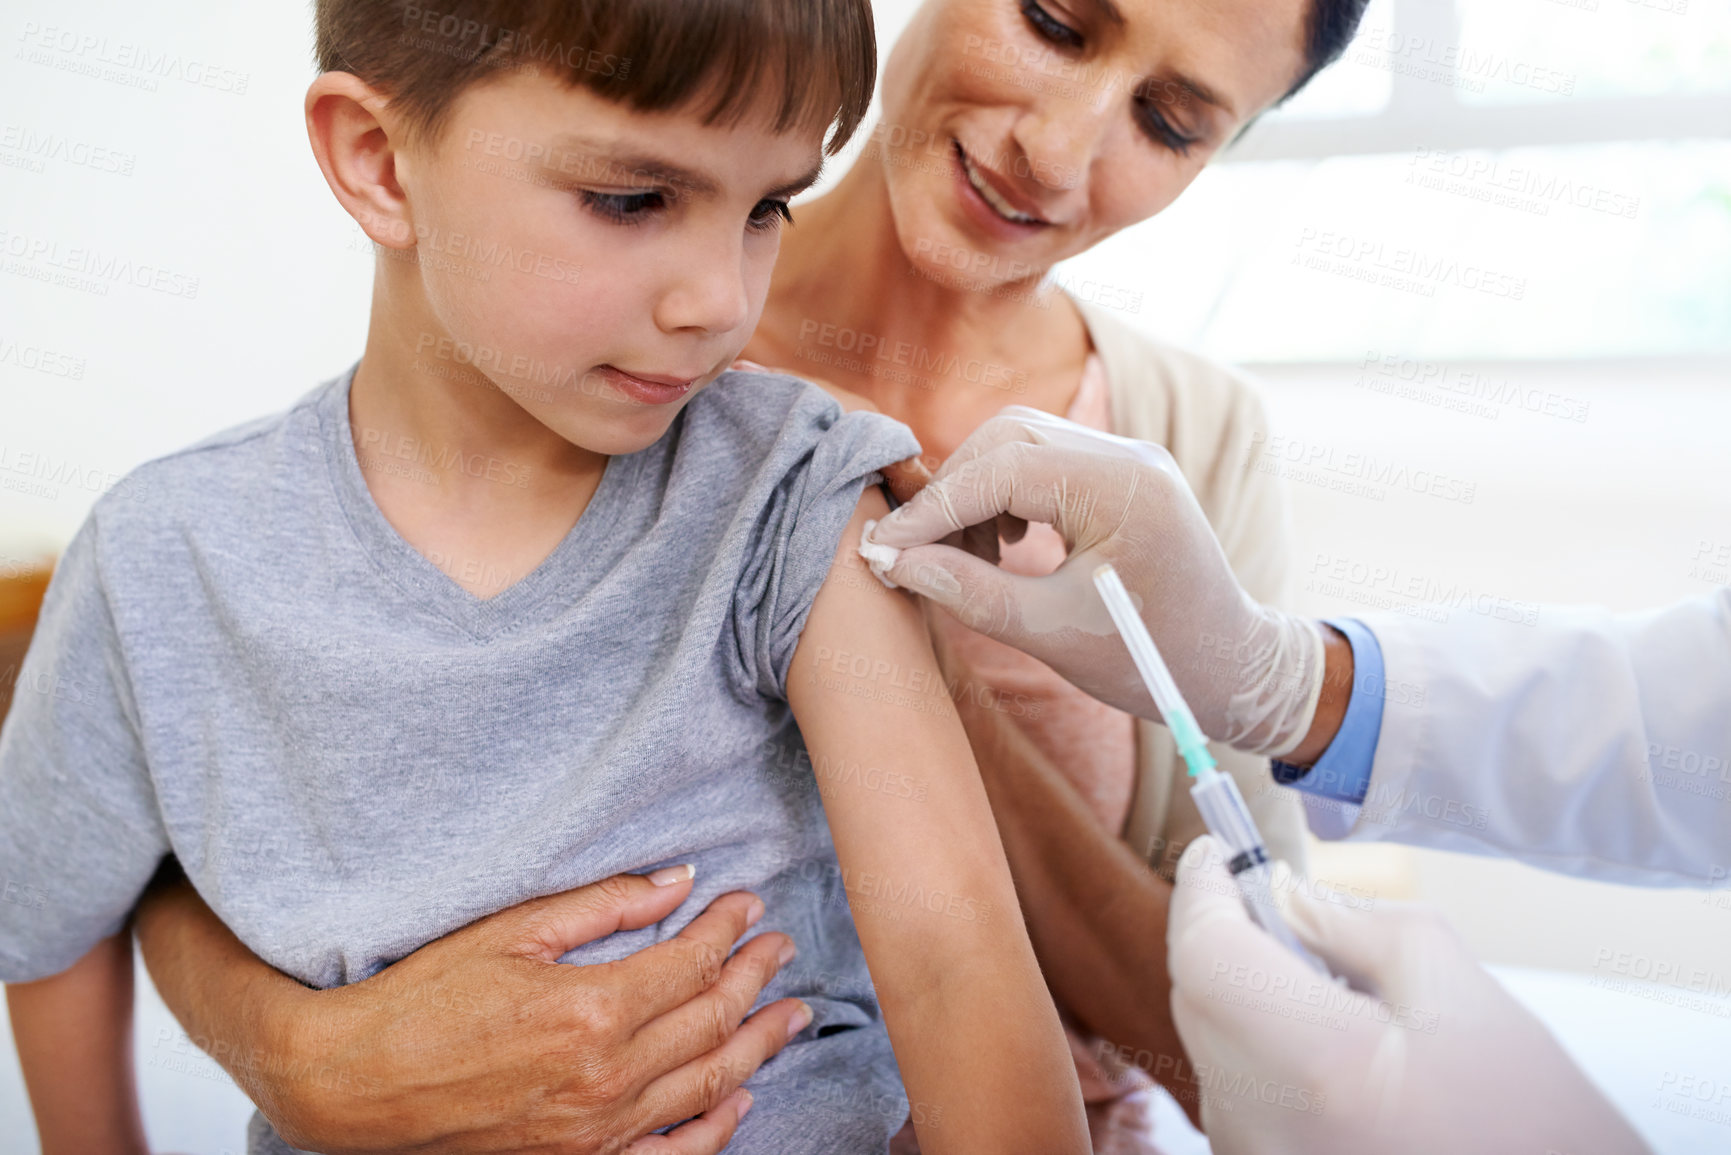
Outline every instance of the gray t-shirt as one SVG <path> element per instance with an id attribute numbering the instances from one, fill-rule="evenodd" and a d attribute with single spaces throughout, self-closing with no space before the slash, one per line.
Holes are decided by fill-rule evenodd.
<path id="1" fill-rule="evenodd" d="M 841 886 L 818 791 L 783 692 L 793 649 L 858 497 L 880 468 L 919 450 L 907 429 L 875 414 L 847 414 L 816 388 L 788 377 L 729 372 L 698 396 L 653 447 L 611 459 L 589 508 L 541 567 L 492 599 L 476 599 L 408 545 L 385 520 L 363 481 L 347 417 L 351 372 L 314 390 L 287 412 L 238 427 L 142 467 L 97 504 L 57 568 L 0 746 L 0 980 L 25 981 L 60 972 L 120 926 L 164 854 L 174 852 L 204 899 L 249 948 L 280 970 L 321 989 L 360 980 L 444 934 L 509 905 L 625 872 L 693 861 L 694 893 L 667 921 L 581 947 L 562 961 L 598 964 L 672 937 L 719 893 L 751 887 L 769 904 L 758 929 L 790 932 L 802 953 L 763 997 L 802 996 L 814 1007 L 814 1024 L 751 1081 L 757 1103 L 730 1151 L 780 1153 L 883 1150 L 906 1105 Z M 260 1117 L 254 1119 L 252 1151 L 287 1151 Z"/>

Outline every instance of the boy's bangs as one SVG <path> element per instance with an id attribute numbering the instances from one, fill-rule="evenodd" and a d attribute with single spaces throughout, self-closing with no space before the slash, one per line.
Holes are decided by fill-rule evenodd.
<path id="1" fill-rule="evenodd" d="M 836 0 L 615 0 L 592 35 L 604 54 L 616 56 L 622 65 L 614 76 L 571 75 L 569 79 L 645 112 L 692 106 L 702 111 L 706 123 L 735 123 L 759 110 L 769 112 L 774 131 L 835 124 L 825 150 L 834 153 L 851 137 L 867 113 L 875 81 L 876 47 L 868 1 Z"/>
<path id="2" fill-rule="evenodd" d="M 847 143 L 868 112 L 876 76 L 876 44 L 869 0 L 443 0 L 426 5 L 370 0 L 317 0 L 319 67 L 352 72 L 390 95 L 416 131 L 436 137 L 458 92 L 480 79 L 511 70 L 551 75 L 643 112 L 694 107 L 708 123 L 735 123 L 754 113 L 767 112 L 775 131 L 833 124 L 825 151 L 833 154 Z"/>

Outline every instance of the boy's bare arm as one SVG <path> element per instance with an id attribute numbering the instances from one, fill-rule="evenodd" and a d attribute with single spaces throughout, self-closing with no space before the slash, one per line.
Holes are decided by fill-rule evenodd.
<path id="1" fill-rule="evenodd" d="M 977 710 L 968 723 L 977 749 L 991 749 L 998 757 L 980 768 L 1014 875 L 1038 958 L 1058 1003 L 1105 1046 L 1161 1082 L 1200 1127 L 1200 1099 L 1183 1046 L 1172 1021 L 1165 930 L 1173 887 L 1124 841 L 1102 825 L 1066 774 L 1002 713 Z"/>
<path id="2" fill-rule="evenodd" d="M 999 835 L 967 740 L 938 669 L 919 609 L 909 596 L 883 588 L 854 553 L 865 521 L 888 512 L 883 496 L 872 488 L 862 499 L 802 635 L 788 680 L 788 695 L 813 760 L 854 918 L 882 1004 L 923 1152 L 989 1151 L 1046 1154 L 1089 1151 L 1088 1131 L 1072 1058 L 1023 924 Z"/>
<path id="3" fill-rule="evenodd" d="M 44 1155 L 147 1155 L 148 1149 L 139 1108 L 132 1059 L 133 962 L 130 930 L 102 941 L 64 973 L 34 982 L 6 986 L 11 1025 Z"/>

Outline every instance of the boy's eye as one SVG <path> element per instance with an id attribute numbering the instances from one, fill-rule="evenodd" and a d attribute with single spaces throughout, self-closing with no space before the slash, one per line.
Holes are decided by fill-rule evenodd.
<path id="1" fill-rule="evenodd" d="M 793 219 L 788 201 L 765 199 L 755 207 L 750 217 L 750 225 L 753 229 L 767 232 L 776 230 L 784 223 L 792 225 Z"/>
<path id="2" fill-rule="evenodd" d="M 669 197 L 660 190 L 625 194 L 603 193 L 584 189 L 580 194 L 582 201 L 595 213 L 605 219 L 619 223 L 632 224 L 641 223 L 653 214 L 666 208 Z"/>
<path id="3" fill-rule="evenodd" d="M 1042 38 L 1055 45 L 1078 50 L 1084 44 L 1081 33 L 1058 20 L 1036 0 L 1019 0 L 1021 12 L 1034 29 Z"/>

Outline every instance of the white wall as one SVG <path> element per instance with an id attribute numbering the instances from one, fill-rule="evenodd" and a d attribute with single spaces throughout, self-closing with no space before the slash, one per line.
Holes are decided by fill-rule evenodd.
<path id="1" fill-rule="evenodd" d="M 112 0 L 15 0 L 0 13 L 0 494 L 0 572 L 13 560 L 62 548 L 106 479 L 222 427 L 283 406 L 354 360 L 363 334 L 372 257 L 326 190 L 305 144 L 299 101 L 311 74 L 307 5 L 174 0 L 145 7 Z M 1481 366 L 1532 388 L 1591 402 L 1584 423 L 1504 409 L 1487 418 L 1360 389 L 1357 365 L 1263 366 L 1272 412 L 1282 433 L 1399 458 L 1474 480 L 1478 494 L 1471 506 L 1394 493 L 1380 502 L 1294 485 L 1301 574 L 1320 553 L 1394 565 L 1525 601 L 1592 601 L 1633 609 L 1709 589 L 1690 567 L 1699 541 L 1731 541 L 1731 365 L 1706 358 L 1694 361 Z M 1384 897 L 1419 896 L 1440 903 L 1488 960 L 1593 973 L 1599 951 L 1624 949 L 1725 973 L 1731 966 L 1731 908 L 1690 891 L 1658 895 L 1564 880 L 1506 864 L 1385 848 L 1320 848 L 1318 873 L 1362 879 Z M 1116 284 L 1171 283 L 1175 263 L 1196 293 L 1232 278 L 1155 223 L 1115 242 L 1086 266 Z M 158 1117 L 186 1124 L 158 1138 L 215 1153 L 221 1146 L 171 1105 L 214 1081 L 156 1062 Z M 0 1146 L 22 1148 L 21 1088 L 0 1059 Z M 156 1008 L 140 1033 L 142 1064 L 175 1049 Z M 43 284 L 71 267 L 123 272 L 104 289 Z M 879 0 L 880 34 L 886 49 L 913 6 L 911 0 Z M 1355 603 L 1310 592 L 1299 604 L 1315 611 L 1350 611 Z M 206 1115 L 227 1136 L 237 1103 L 213 1099 Z M 1172 314 L 1151 309 L 1130 320 L 1172 337 Z M 1724 1021 L 1696 1016 L 1697 1038 L 1723 1038 Z M 1196 309 L 1191 332 L 1207 333 L 1207 308 Z M 1195 191 L 1198 214 L 1208 211 L 1206 182 Z M 1522 1 L 1548 19 L 1555 6 Z M 140 52 L 168 68 L 139 66 Z"/>

